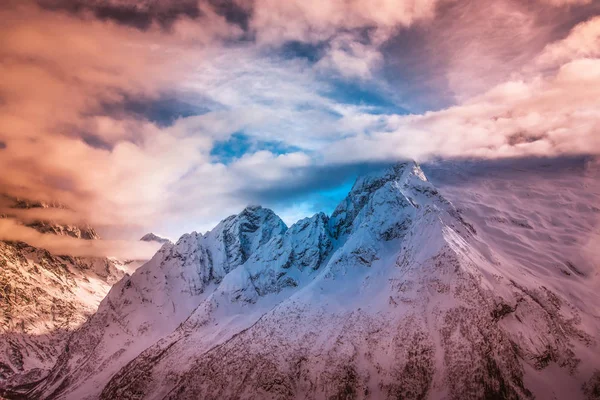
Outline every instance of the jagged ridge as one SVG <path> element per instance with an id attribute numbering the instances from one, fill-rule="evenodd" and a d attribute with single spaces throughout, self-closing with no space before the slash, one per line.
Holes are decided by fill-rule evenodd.
<path id="1" fill-rule="evenodd" d="M 0 241 L 0 388 L 30 384 L 45 376 L 65 347 L 68 335 L 83 324 L 89 316 L 95 312 L 100 301 L 106 296 L 110 287 L 124 276 L 129 266 L 124 262 L 111 258 L 87 257 L 73 257 L 65 255 L 57 255 L 22 242 Z M 88 226 L 62 225 L 53 221 L 35 220 L 24 224 L 42 233 L 68 236 L 80 239 L 93 240 L 100 238 L 94 229 Z M 65 208 L 64 205 L 16 199 L 4 196 L 4 200 L 8 200 L 8 214 L 0 218 L 11 217 L 10 211 L 14 209 L 53 208 Z"/>
<path id="2" fill-rule="evenodd" d="M 166 244 L 149 263 L 114 287 L 95 315 L 71 340 L 49 378 L 29 394 L 39 398 L 169 399 L 224 398 L 527 398 L 546 393 L 534 381 L 543 377 L 551 363 L 559 369 L 550 373 L 550 386 L 570 381 L 582 398 L 581 386 L 599 362 L 583 355 L 597 351 L 597 343 L 579 323 L 581 315 L 575 307 L 531 278 L 518 284 L 513 277 L 524 274 L 516 265 L 502 263 L 495 255 L 492 243 L 481 243 L 473 228 L 425 177 L 418 164 L 403 163 L 378 173 L 361 177 L 329 218 L 321 213 L 287 228 L 272 211 L 253 206 L 223 221 L 211 233 L 185 235 L 174 245 Z"/>

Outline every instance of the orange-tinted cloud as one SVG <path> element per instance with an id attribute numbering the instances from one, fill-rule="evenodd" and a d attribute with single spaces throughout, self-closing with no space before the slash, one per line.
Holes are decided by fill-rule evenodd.
<path id="1" fill-rule="evenodd" d="M 44 216 L 69 223 L 83 221 L 98 226 L 134 225 L 146 230 L 163 226 L 174 235 L 193 229 L 204 229 L 248 202 L 244 194 L 249 187 L 262 188 L 293 177 L 296 170 L 318 165 L 401 158 L 456 157 L 493 157 L 589 153 L 600 154 L 598 102 L 598 18 L 591 18 L 560 38 L 553 29 L 562 13 L 591 5 L 587 2 L 540 0 L 538 6 L 553 4 L 554 15 L 542 24 L 532 8 L 512 0 L 478 3 L 446 0 L 366 1 L 235 1 L 245 18 L 243 24 L 204 2 L 197 3 L 198 11 L 193 17 L 182 11 L 166 21 L 149 17 L 155 3 L 168 8 L 168 2 L 94 1 L 74 12 L 66 7 L 41 7 L 32 2 L 13 2 L 0 10 L 0 141 L 0 192 L 20 197 L 68 203 L 70 211 L 20 211 L 18 217 L 29 220 Z M 444 109 L 404 116 L 365 102 L 335 94 L 339 83 L 390 95 L 410 111 L 411 99 L 387 80 L 381 71 L 395 71 L 390 59 L 407 57 L 403 51 L 392 54 L 391 41 L 405 34 L 423 35 L 423 62 L 418 82 L 455 100 Z M 161 100 L 166 93 L 173 93 L 204 111 L 173 119 L 173 123 L 161 124 L 127 108 L 128 101 L 151 102 Z M 238 155 L 227 165 L 210 155 L 212 147 L 240 130 L 260 144 L 249 154 Z M 112 7 L 132 6 L 144 16 L 143 23 L 98 15 L 97 8 L 108 4 Z M 312 52 L 309 57 L 293 57 L 283 51 L 289 42 L 300 43 Z"/>
<path id="2" fill-rule="evenodd" d="M 57 255 L 69 255 L 79 257 L 115 257 L 122 260 L 146 260 L 151 258 L 161 246 L 158 243 L 150 242 L 119 240 L 106 240 L 102 239 L 94 240 L 88 240 L 78 239 L 67 236 L 60 236 L 52 234 L 44 234 L 40 233 L 34 229 L 21 225 L 14 220 L 5 218 L 0 220 L 0 240 L 11 241 L 22 241 L 32 246 L 45 249 Z"/>
<path id="3" fill-rule="evenodd" d="M 584 58 L 596 58 L 600 57 L 600 16 L 596 16 L 576 26 L 565 38 L 547 45 L 541 54 L 536 58 L 537 66 L 544 68 L 556 66 L 573 59 Z"/>
<path id="4" fill-rule="evenodd" d="M 411 0 L 399 1 L 383 0 L 365 1 L 353 0 L 349 1 L 341 0 L 321 1 L 317 0 L 297 1 L 288 1 L 266 0 L 251 2 L 241 0 L 241 4 L 245 4 L 253 11 L 250 26 L 257 34 L 258 41 L 262 43 L 281 43 L 288 40 L 294 40 L 312 42 L 317 42 L 328 39 L 342 31 L 351 30 L 357 28 L 372 27 L 378 30 L 391 30 L 410 25 L 417 21 L 432 18 L 435 12 L 435 7 L 438 0 Z"/>
<path id="5" fill-rule="evenodd" d="M 64 12 L 52 12 L 27 3 L 0 10 L 1 27 L 0 72 L 4 78 L 0 83 L 0 139 L 4 144 L 0 161 L 0 185 L 13 195 L 44 200 L 52 199 L 71 205 L 86 218 L 116 222 L 132 209 L 144 214 L 144 205 L 159 195 L 151 187 L 158 186 L 177 169 L 176 175 L 182 174 L 199 157 L 193 150 L 204 143 L 203 138 L 193 139 L 180 138 L 161 132 L 154 124 L 125 116 L 117 118 L 102 114 L 104 104 L 117 103 L 128 97 L 153 98 L 166 88 L 177 86 L 201 61 L 202 51 L 219 38 L 236 34 L 236 29 L 230 26 L 219 16 L 208 14 L 205 22 L 193 23 L 185 19 L 177 21 L 168 33 L 156 25 L 144 31 L 83 15 L 74 16 Z M 108 145 L 110 149 L 89 145 L 84 139 L 86 135 L 92 135 Z"/>

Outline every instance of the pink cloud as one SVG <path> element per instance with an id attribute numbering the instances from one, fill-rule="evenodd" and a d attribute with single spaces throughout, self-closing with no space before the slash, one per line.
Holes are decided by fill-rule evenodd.
<path id="1" fill-rule="evenodd" d="M 0 240 L 11 241 L 22 241 L 32 246 L 45 249 L 55 254 L 62 255 L 69 255 L 79 257 L 103 257 L 110 256 L 125 260 L 142 260 L 151 258 L 156 252 L 160 248 L 160 244 L 148 242 L 117 240 L 88 240 L 78 239 L 67 236 L 59 236 L 52 234 L 43 234 L 31 228 L 26 227 L 11 219 L 0 219 Z"/>
<path id="2" fill-rule="evenodd" d="M 262 188 L 293 177 L 294 171 L 314 165 L 380 159 L 477 156 L 486 157 L 598 153 L 598 48 L 597 18 L 576 27 L 567 37 L 548 45 L 555 19 L 543 24 L 534 16 L 536 9 L 513 1 L 473 3 L 425 0 L 395 1 L 238 1 L 250 11 L 248 33 L 204 4 L 197 20 L 182 15 L 166 28 L 155 23 L 142 30 L 95 18 L 91 12 L 75 14 L 41 8 L 30 2 L 17 2 L 1 10 L 0 93 L 0 183 L 3 192 L 22 197 L 69 203 L 71 211 L 51 212 L 53 219 L 72 222 L 84 221 L 99 226 L 180 224 L 182 231 L 209 227 L 227 212 L 234 212 L 247 201 L 241 194 L 249 185 Z M 442 91 L 440 80 L 448 84 L 457 104 L 436 111 L 413 115 L 386 115 L 366 104 L 348 104 L 333 98 L 335 80 L 358 86 L 368 84 L 374 92 L 384 87 L 410 106 L 411 96 L 381 80 L 380 68 L 388 62 L 390 39 L 411 29 L 427 38 L 420 43 L 424 54 L 414 68 L 422 70 L 417 83 Z M 131 99 L 154 100 L 167 91 L 176 91 L 215 105 L 210 113 L 176 120 L 172 126 L 160 126 L 132 113 L 110 114 L 104 108 Z M 258 148 L 225 166 L 210 156 L 213 145 L 242 130 L 261 142 L 276 143 L 290 150 L 284 155 Z M 275 49 L 289 39 L 319 46 L 318 63 L 280 57 Z M 26 211 L 19 218 L 42 218 L 42 211 Z M 402 60 L 415 53 L 397 52 Z M 91 146 L 86 137 L 97 138 L 98 143 Z M 553 8 L 555 14 L 571 9 Z M 143 10 L 150 2 L 138 3 Z"/>
<path id="3" fill-rule="evenodd" d="M 563 6 L 582 5 L 589 4 L 593 1 L 591 0 L 539 0 L 540 2 L 554 6 Z"/>
<path id="4" fill-rule="evenodd" d="M 417 21 L 433 17 L 437 0 L 411 0 L 397 1 L 385 0 L 363 1 L 354 0 L 348 1 L 343 0 L 321 1 L 316 0 L 294 1 L 263 0 L 254 2 L 241 2 L 253 10 L 251 25 L 256 32 L 261 43 L 280 43 L 287 40 L 296 40 L 310 42 L 316 42 L 327 39 L 337 34 L 338 30 L 344 30 L 367 27 L 375 27 L 379 29 L 393 29 L 399 26 L 409 26 Z"/>
<path id="5" fill-rule="evenodd" d="M 473 157 L 490 158 L 589 154 L 600 155 L 600 59 L 579 59 L 562 65 L 555 75 L 545 78 L 538 77 L 528 81 L 510 81 L 496 86 L 482 95 L 474 97 L 459 105 L 421 115 L 391 116 L 385 129 L 369 135 L 357 135 L 339 142 L 328 150 L 329 162 L 353 162 L 377 159 L 390 160 L 401 158 L 412 158 L 424 160 L 434 157 Z"/>
<path id="6" fill-rule="evenodd" d="M 539 67 L 551 67 L 578 58 L 585 58 L 600 57 L 600 15 L 591 19 L 576 26 L 569 34 L 566 38 L 547 45 L 538 57 L 536 61 Z"/>

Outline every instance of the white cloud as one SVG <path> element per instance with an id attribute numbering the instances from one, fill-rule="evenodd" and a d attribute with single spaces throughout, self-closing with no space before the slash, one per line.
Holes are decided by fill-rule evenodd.
<path id="1" fill-rule="evenodd" d="M 416 115 L 390 117 L 388 129 L 354 136 L 341 141 L 326 151 L 328 161 L 343 163 L 378 159 L 387 160 L 402 158 L 412 158 L 423 160 L 433 157 L 478 157 L 489 158 L 530 156 L 534 155 L 547 156 L 570 154 L 600 154 L 600 67 L 600 59 L 585 59 L 573 61 L 562 66 L 555 76 L 545 79 L 537 78 L 530 81 L 509 82 L 496 86 L 484 94 L 462 104 L 439 111 Z"/>
<path id="2" fill-rule="evenodd" d="M 370 44 L 365 44 L 358 41 L 356 37 L 352 35 L 341 35 L 334 38 L 331 42 L 325 54 L 319 61 L 315 67 L 322 69 L 339 71 L 344 78 L 354 78 L 367 79 L 371 77 L 372 71 L 378 67 L 383 61 L 383 56 L 380 51 Z"/>
<path id="3" fill-rule="evenodd" d="M 284 2 L 267 0 L 255 3 L 250 25 L 258 41 L 229 43 L 240 35 L 239 29 L 208 10 L 206 20 L 179 19 L 169 31 L 153 27 L 144 32 L 110 23 L 32 8 L 27 13 L 3 14 L 10 23 L 0 28 L 11 44 L 0 51 L 10 61 L 0 66 L 4 78 L 1 82 L 0 140 L 8 144 L 1 150 L 0 169 L 12 173 L 0 175 L 0 183 L 14 196 L 58 199 L 72 206 L 74 215 L 62 216 L 86 220 L 92 224 L 137 225 L 164 231 L 172 236 L 195 229 L 207 229 L 227 214 L 239 211 L 249 201 L 247 191 L 269 189 L 314 166 L 406 158 L 478 156 L 486 158 L 600 152 L 598 129 L 600 104 L 597 18 L 575 28 L 567 38 L 547 46 L 529 73 L 494 85 L 485 73 L 504 61 L 506 45 L 528 36 L 536 27 L 521 9 L 498 4 L 493 13 L 508 31 L 517 26 L 514 35 L 499 41 L 483 20 L 475 28 L 486 35 L 473 45 L 457 48 L 451 61 L 449 79 L 457 84 L 485 88 L 480 96 L 464 96 L 458 105 L 418 115 L 385 115 L 377 107 L 346 104 L 334 97 L 334 81 L 341 79 L 351 83 L 367 81 L 371 89 L 385 86 L 376 72 L 385 61 L 380 49 L 397 29 L 433 18 L 436 1 L 330 1 Z M 171 127 L 161 127 L 135 115 L 110 115 L 101 106 L 128 98 L 153 100 L 169 89 L 186 93 L 198 107 L 210 110 L 207 114 L 178 119 Z M 214 144 L 241 130 L 258 142 L 280 146 L 285 155 L 268 148 L 240 155 L 228 165 L 216 162 L 210 153 Z M 287 59 L 272 50 L 288 39 L 323 45 L 323 56 L 315 66 L 302 59 Z M 82 139 L 81 132 L 95 135 L 107 143 L 109 149 L 90 146 Z M 454 39 L 473 34 L 466 26 L 443 45 L 452 45 Z M 538 69 L 549 66 L 553 70 L 542 75 Z M 480 53 L 491 54 L 487 59 L 477 59 Z M 517 56 L 509 65 L 522 61 Z"/>

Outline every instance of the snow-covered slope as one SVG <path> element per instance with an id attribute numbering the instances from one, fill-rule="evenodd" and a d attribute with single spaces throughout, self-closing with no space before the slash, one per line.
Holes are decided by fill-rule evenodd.
<path id="1" fill-rule="evenodd" d="M 31 398 L 106 399 L 329 398 L 469 399 L 584 398 L 600 389 L 598 270 L 594 254 L 587 255 L 589 244 L 567 235 L 569 229 L 596 241 L 598 209 L 584 198 L 600 199 L 594 176 L 580 175 L 576 184 L 566 185 L 555 203 L 564 205 L 571 220 L 553 216 L 537 204 L 552 204 L 553 198 L 533 197 L 529 211 L 524 199 L 514 199 L 520 206 L 490 202 L 487 219 L 475 218 L 487 205 L 476 201 L 477 186 L 454 189 L 441 179 L 443 191 L 432 185 L 416 163 L 404 163 L 361 177 L 329 218 L 320 213 L 288 228 L 269 210 L 253 206 L 227 219 L 206 235 L 186 234 L 174 245 L 166 244 L 152 260 L 128 278 L 115 285 L 94 316 L 72 337 L 49 377 L 28 393 Z M 495 200 L 494 190 L 509 199 L 510 189 L 493 175 L 482 196 Z M 533 182 L 516 193 L 526 195 Z M 582 214 L 593 220 L 580 222 Z M 497 221 L 504 229 L 493 229 Z M 568 258 L 558 266 L 561 255 Z"/>
<path id="2" fill-rule="evenodd" d="M 286 226 L 272 211 L 258 207 L 248 207 L 241 213 L 223 221 L 209 233 L 202 235 L 195 232 L 182 236 L 176 244 L 166 243 L 152 259 L 129 277 L 116 284 L 100 305 L 97 313 L 69 340 L 68 348 L 59 359 L 56 367 L 44 383 L 43 390 L 49 395 L 62 392 L 66 388 L 73 393 L 72 398 L 83 398 L 92 390 L 100 391 L 115 370 L 124 365 L 157 340 L 176 329 L 231 271 L 246 262 L 256 250 L 286 231 Z"/>
<path id="3" fill-rule="evenodd" d="M 0 387 L 38 380 L 42 376 L 52 367 L 63 348 L 69 333 L 84 323 L 88 316 L 94 313 L 98 305 L 108 292 L 109 288 L 123 276 L 125 265 L 117 260 L 96 258 L 78 258 L 66 256 L 56 256 L 42 249 L 35 248 L 23 243 L 0 242 L 0 383 Z"/>
<path id="4" fill-rule="evenodd" d="M 90 258 L 55 255 L 43 249 L 33 247 L 23 242 L 0 241 L 0 388 L 28 384 L 37 381 L 46 374 L 55 363 L 59 354 L 63 351 L 69 334 L 84 323 L 86 319 L 96 311 L 98 305 L 108 292 L 111 286 L 124 276 L 130 266 L 114 258 Z M 61 225 L 47 221 L 35 221 L 27 225 L 41 232 L 92 240 L 99 237 L 91 227 L 84 227 Z M 43 203 L 33 203 L 20 200 L 13 204 L 17 208 L 48 207 Z"/>

